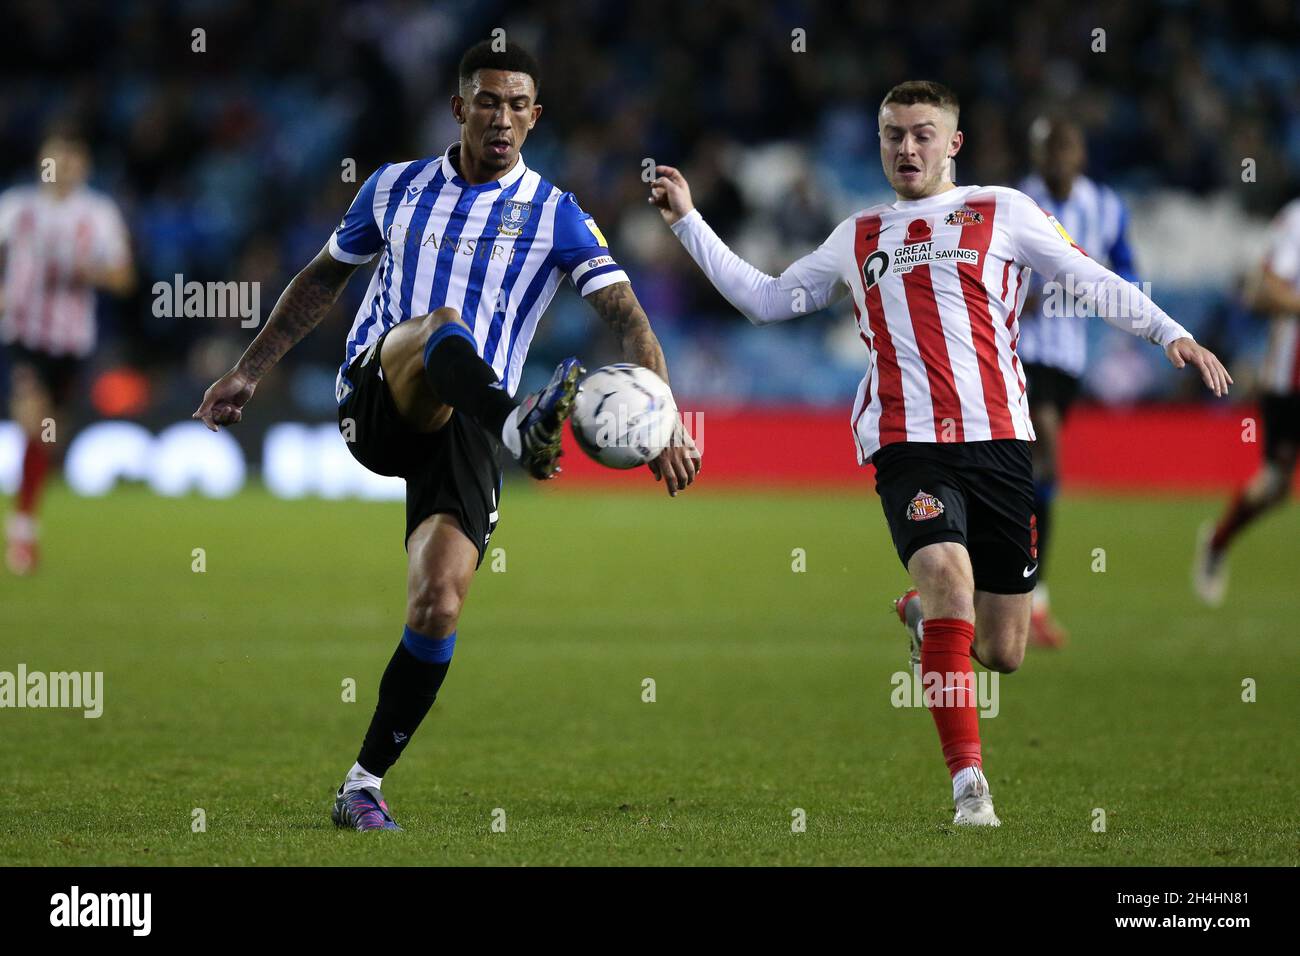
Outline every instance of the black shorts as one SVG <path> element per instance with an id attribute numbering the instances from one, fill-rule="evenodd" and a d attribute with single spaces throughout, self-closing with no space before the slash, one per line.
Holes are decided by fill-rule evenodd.
<path id="1" fill-rule="evenodd" d="M 1026 378 L 1027 397 L 1031 408 L 1038 406 L 1049 406 L 1054 408 L 1063 420 L 1077 398 L 1080 390 L 1081 382 L 1079 378 L 1053 366 L 1037 363 L 1024 362 L 1023 367 Z"/>
<path id="2" fill-rule="evenodd" d="M 15 343 L 7 347 L 11 367 L 24 366 L 32 369 L 41 385 L 49 394 L 54 405 L 60 407 L 67 406 L 72 399 L 83 369 L 86 363 L 84 359 L 65 355 L 53 355 Z"/>
<path id="3" fill-rule="evenodd" d="M 1300 446 L 1300 392 L 1292 392 L 1284 394 L 1264 394 L 1260 401 L 1265 459 L 1272 461 L 1293 461 Z"/>
<path id="4" fill-rule="evenodd" d="M 905 442 L 889 444 L 871 456 L 876 470 L 876 486 L 898 555 L 905 568 L 916 550 L 932 543 L 949 541 L 963 544 L 970 554 L 976 589 L 999 594 L 1017 594 L 1032 591 L 1037 579 L 1037 533 L 1030 452 L 1028 442 L 1006 439 L 952 444 Z"/>
<path id="5" fill-rule="evenodd" d="M 358 356 L 344 373 L 345 383 L 352 387 L 338 408 L 340 431 L 355 459 L 374 473 L 405 478 L 406 482 L 406 540 L 425 519 L 440 512 L 455 515 L 462 529 L 476 546 L 481 564 L 491 535 L 497 524 L 501 490 L 500 443 L 475 421 L 455 410 L 446 425 L 434 433 L 417 433 L 402 420 L 383 376 L 378 355 L 384 336 Z"/>

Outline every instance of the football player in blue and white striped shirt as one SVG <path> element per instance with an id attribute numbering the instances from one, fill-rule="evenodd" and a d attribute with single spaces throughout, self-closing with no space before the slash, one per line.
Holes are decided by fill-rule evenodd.
<path id="1" fill-rule="evenodd" d="M 378 703 L 357 759 L 335 796 L 334 823 L 359 830 L 396 828 L 379 785 L 429 710 L 449 668 L 461 607 L 497 520 L 501 478 L 498 454 L 502 444 L 538 479 L 554 477 L 563 421 L 570 412 L 581 370 L 576 359 L 565 359 L 545 387 L 517 404 L 513 397 L 538 321 L 565 275 L 619 336 L 626 360 L 650 368 L 667 381 L 665 357 L 626 276 L 610 253 L 601 231 L 574 199 L 526 166 L 519 150 L 543 111 L 537 100 L 539 68 L 531 55 L 513 43 L 498 51 L 487 41 L 470 48 L 460 62 L 458 92 L 450 102 L 462 136 L 440 157 L 384 165 L 367 179 L 326 248 L 288 285 L 264 327 L 234 369 L 209 388 L 195 416 L 212 428 L 238 422 L 261 377 L 326 315 L 356 268 L 379 259 L 349 335 L 336 386 L 341 431 L 355 457 L 370 470 L 407 479 L 407 627 L 380 683 Z M 650 468 L 673 495 L 694 481 L 699 455 L 681 432 Z"/>
<path id="2" fill-rule="evenodd" d="M 1031 419 L 1037 440 L 1032 444 L 1035 478 L 1035 511 L 1039 562 L 1030 633 L 1030 643 L 1053 647 L 1064 644 L 1066 633 L 1050 614 L 1045 573 L 1053 501 L 1056 493 L 1059 433 L 1078 392 L 1086 361 L 1086 316 L 1056 295 L 1044 295 L 1041 283 L 1031 293 L 1021 317 L 1018 352 L 1024 363 Z M 1040 117 L 1031 126 L 1030 143 L 1035 172 L 1017 187 L 1055 217 L 1077 245 L 1126 280 L 1135 281 L 1133 261 L 1127 239 L 1127 210 L 1114 191 L 1082 174 L 1087 160 L 1082 128 L 1068 120 Z"/>

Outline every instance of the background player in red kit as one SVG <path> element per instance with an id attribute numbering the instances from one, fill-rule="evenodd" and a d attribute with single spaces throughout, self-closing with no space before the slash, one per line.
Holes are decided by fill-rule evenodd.
<path id="1" fill-rule="evenodd" d="M 1210 606 L 1219 606 L 1225 600 L 1228 583 L 1227 553 L 1231 544 L 1244 529 L 1287 497 L 1300 448 L 1300 198 L 1288 203 L 1273 222 L 1267 255 L 1253 297 L 1253 307 L 1272 317 L 1267 355 L 1261 378 L 1261 410 L 1263 441 L 1263 462 L 1253 478 L 1235 495 L 1218 521 L 1205 524 L 1200 531 L 1193 570 L 1193 585 L 1199 597 Z"/>
<path id="2" fill-rule="evenodd" d="M 82 366 L 96 345 L 95 291 L 101 289 L 123 296 L 131 290 L 135 280 L 126 226 L 114 201 L 86 185 L 91 162 L 86 144 L 72 130 L 58 129 L 46 137 L 38 153 L 40 184 L 13 187 L 0 195 L 0 250 L 4 259 L 0 337 L 11 364 L 10 410 L 26 436 L 20 487 L 6 526 L 6 564 L 14 574 L 30 574 L 38 560 L 36 518 L 40 494 L 52 463 L 54 443 L 49 440 L 44 422 L 54 420 L 56 438 L 66 440 L 65 412 Z"/>
<path id="3" fill-rule="evenodd" d="M 982 766 L 971 657 L 995 671 L 1014 672 L 1024 655 L 1037 567 L 1030 442 L 1034 439 L 1015 342 L 1030 269 L 1047 279 L 1073 277 L 1075 289 L 1110 323 L 1162 346 L 1173 366 L 1195 365 L 1213 394 L 1224 395 L 1231 380 L 1220 362 L 1140 291 L 1087 256 L 1057 222 L 1020 191 L 1005 187 L 955 186 L 951 163 L 963 144 L 957 97 L 941 84 L 913 80 L 889 91 L 879 110 L 880 160 L 898 201 L 861 210 L 842 222 L 820 248 L 772 278 L 733 254 L 694 209 L 686 179 L 672 167 L 660 166 L 649 198 L 717 289 L 755 325 L 791 318 L 851 296 L 870 361 L 854 405 L 852 420 L 859 462 L 870 461 L 895 546 L 916 587 L 896 603 L 911 636 L 914 666 L 919 666 L 952 781 L 956 824 L 999 826 Z"/>

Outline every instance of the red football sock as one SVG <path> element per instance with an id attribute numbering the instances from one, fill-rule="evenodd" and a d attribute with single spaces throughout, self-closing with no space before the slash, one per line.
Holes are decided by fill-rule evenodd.
<path id="1" fill-rule="evenodd" d="M 921 657 L 922 687 L 939 735 L 945 760 L 951 775 L 968 766 L 981 766 L 981 756 L 978 709 L 973 668 L 971 662 L 971 649 L 975 632 L 973 623 L 957 619 L 925 619 Z"/>
<path id="2" fill-rule="evenodd" d="M 30 515 L 35 513 L 41 491 L 47 477 L 50 465 L 49 451 L 44 443 L 36 439 L 28 438 L 23 460 L 21 480 L 16 503 L 17 513 Z"/>

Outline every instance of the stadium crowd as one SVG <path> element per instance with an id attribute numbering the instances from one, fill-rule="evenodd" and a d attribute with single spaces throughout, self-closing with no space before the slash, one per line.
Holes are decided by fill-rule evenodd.
<path id="1" fill-rule="evenodd" d="M 1014 183 L 1027 172 L 1026 129 L 1043 110 L 1068 111 L 1088 132 L 1089 173 L 1128 196 L 1173 189 L 1188 198 L 1224 197 L 1261 222 L 1300 190 L 1300 17 L 1289 0 L 1133 3 L 1054 0 L 1000 8 L 968 0 L 936 0 L 923 22 L 883 3 L 634 0 L 623 5 L 586 0 L 551 5 L 459 0 L 429 4 L 408 0 L 281 2 L 25 2 L 10 4 L 10 24 L 0 35 L 5 92 L 0 98 L 0 184 L 32 181 L 40 136 L 53 119 L 76 121 L 92 148 L 95 184 L 119 201 L 130 228 L 141 279 L 132 298 L 104 305 L 99 365 L 140 368 L 151 385 L 150 410 L 188 413 L 214 374 L 229 365 L 250 336 L 237 319 L 159 318 L 151 306 L 156 281 L 259 281 L 264 314 L 295 271 L 320 248 L 366 175 L 382 162 L 441 152 L 458 134 L 447 105 L 462 47 L 502 26 L 542 60 L 544 117 L 524 151 L 527 162 L 576 195 L 602 226 L 662 336 L 678 393 L 697 400 L 845 404 L 861 375 L 864 354 L 850 323 L 809 317 L 757 335 L 709 287 L 646 205 L 645 159 L 685 168 L 705 214 L 722 236 L 774 271 L 816 245 L 848 211 L 889 194 L 877 160 L 875 113 L 882 92 L 904 77 L 940 78 L 961 93 L 968 142 L 958 161 L 959 182 Z M 327 417 L 333 406 L 332 378 L 364 283 L 356 280 L 325 326 L 299 348 L 270 386 L 301 415 Z M 558 298 L 537 339 L 535 368 L 572 351 L 597 364 L 615 348 L 571 292 Z M 1229 288 L 1221 288 L 1201 301 L 1206 335 L 1244 321 Z M 1166 394 L 1174 380 L 1152 374 L 1141 395 Z M 1243 183 L 1242 157 L 1255 159 L 1255 177 Z"/>

